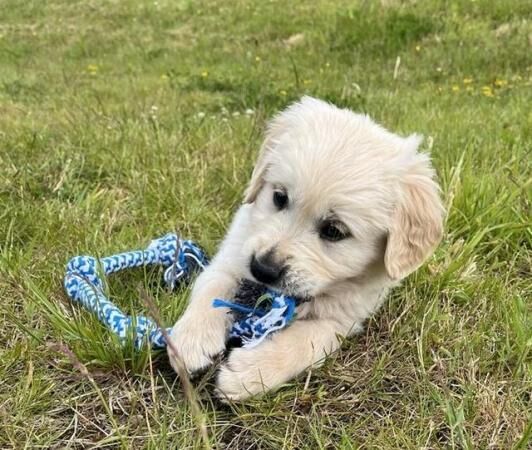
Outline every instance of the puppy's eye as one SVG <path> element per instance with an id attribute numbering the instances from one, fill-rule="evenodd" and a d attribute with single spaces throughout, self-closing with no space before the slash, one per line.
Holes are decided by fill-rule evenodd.
<path id="1" fill-rule="evenodd" d="M 325 221 L 321 226 L 319 230 L 319 234 L 320 238 L 329 241 L 334 242 L 339 241 L 348 237 L 349 233 L 339 224 L 331 221 Z"/>
<path id="2" fill-rule="evenodd" d="M 273 194 L 273 202 L 277 209 L 281 210 L 285 208 L 288 204 L 288 195 L 283 191 L 276 190 Z"/>

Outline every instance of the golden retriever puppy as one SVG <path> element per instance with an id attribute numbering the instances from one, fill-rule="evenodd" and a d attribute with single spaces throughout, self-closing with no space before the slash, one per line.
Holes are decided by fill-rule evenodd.
<path id="1" fill-rule="evenodd" d="M 421 265 L 441 240 L 443 210 L 429 157 L 417 151 L 421 138 L 415 135 L 404 138 L 387 131 L 367 117 L 310 97 L 304 97 L 274 118 L 270 123 L 242 205 L 236 214 L 226 237 L 211 264 L 197 279 L 186 311 L 173 328 L 170 338 L 190 373 L 207 367 L 216 355 L 224 351 L 232 317 L 226 308 L 214 309 L 211 304 L 214 298 L 232 298 L 241 279 L 255 280 L 283 293 L 310 300 L 299 305 L 296 320 L 255 347 L 234 349 L 218 371 L 216 382 L 219 395 L 226 399 L 241 400 L 277 387 L 311 367 L 320 364 L 326 356 L 339 348 L 342 339 L 360 331 L 364 322 L 383 303 L 389 289 Z M 170 348 L 169 357 L 175 368 L 175 356 Z"/>

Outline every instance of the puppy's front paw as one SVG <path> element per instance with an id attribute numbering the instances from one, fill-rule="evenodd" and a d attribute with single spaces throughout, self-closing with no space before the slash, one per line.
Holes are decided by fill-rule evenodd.
<path id="1" fill-rule="evenodd" d="M 217 376 L 216 383 L 217 394 L 221 399 L 237 401 L 246 399 L 252 396 L 263 393 L 277 386 L 281 381 L 279 376 L 280 374 L 282 379 L 282 368 L 279 367 L 279 363 L 261 351 L 260 346 L 255 349 L 250 349 L 240 348 L 233 350 L 227 360 L 220 369 Z"/>
<path id="2" fill-rule="evenodd" d="M 190 315 L 185 314 L 175 325 L 172 330 L 170 337 L 173 346 L 168 345 L 168 353 L 171 365 L 177 371 L 176 357 L 174 353 L 173 347 L 177 350 L 178 356 L 183 362 L 189 373 L 193 373 L 206 368 L 213 363 L 213 358 L 224 351 L 225 347 L 227 324 L 227 319 L 225 314 L 217 311 L 213 313 L 200 315 Z"/>

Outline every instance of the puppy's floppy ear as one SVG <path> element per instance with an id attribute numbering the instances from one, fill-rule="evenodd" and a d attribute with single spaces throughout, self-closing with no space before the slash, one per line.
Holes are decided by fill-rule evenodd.
<path id="1" fill-rule="evenodd" d="M 281 125 L 283 124 L 282 115 L 276 117 L 267 125 L 264 142 L 262 143 L 256 163 L 252 173 L 250 181 L 244 193 L 244 203 L 250 203 L 254 202 L 264 184 L 264 176 L 271 162 L 270 155 L 283 131 L 285 127 Z"/>
<path id="2" fill-rule="evenodd" d="M 401 184 L 401 195 L 392 216 L 384 259 L 386 269 L 391 279 L 402 279 L 419 267 L 430 255 L 442 238 L 444 210 L 439 195 L 439 187 L 434 180 L 434 173 L 427 155 L 415 154 L 416 160 L 408 169 Z M 420 138 L 408 139 L 417 149 Z"/>

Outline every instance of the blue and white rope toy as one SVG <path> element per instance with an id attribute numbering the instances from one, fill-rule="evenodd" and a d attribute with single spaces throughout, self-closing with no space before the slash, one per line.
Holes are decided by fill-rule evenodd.
<path id="1" fill-rule="evenodd" d="M 214 308 L 226 307 L 240 314 L 244 314 L 244 319 L 235 322 L 229 334 L 229 338 L 236 338 L 241 341 L 242 347 L 249 348 L 253 347 L 259 344 L 271 333 L 283 328 L 291 321 L 295 314 L 296 301 L 290 297 L 267 290 L 266 296 L 271 300 L 270 310 L 265 309 L 258 307 L 251 307 L 218 299 L 214 299 L 213 304 Z"/>
<path id="2" fill-rule="evenodd" d="M 132 337 L 138 349 L 146 342 L 156 348 L 164 348 L 166 344 L 163 334 L 154 321 L 144 316 L 131 317 L 123 313 L 104 293 L 104 284 L 100 274 L 107 275 L 130 268 L 152 265 L 160 265 L 166 268 L 164 274 L 165 283 L 171 288 L 191 277 L 194 272 L 204 269 L 208 263 L 208 259 L 200 247 L 190 240 L 183 240 L 174 234 L 168 234 L 160 238 L 153 240 L 146 249 L 126 252 L 98 259 L 90 256 L 77 256 L 68 261 L 64 283 L 65 290 L 70 298 L 95 314 L 102 323 L 118 336 L 121 342 L 125 342 L 128 336 Z M 213 300 L 213 307 L 226 307 L 243 317 L 235 321 L 228 336 L 240 339 L 244 347 L 252 347 L 263 341 L 269 334 L 286 326 L 294 317 L 296 303 L 294 299 L 268 290 L 268 295 L 271 301 L 271 309 L 255 308 L 218 299 Z"/>

